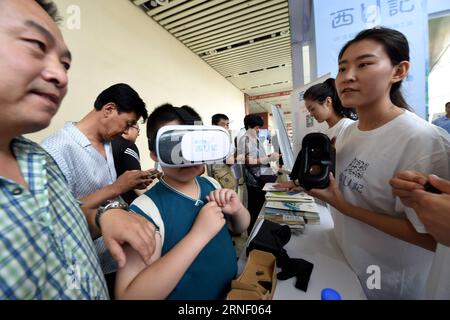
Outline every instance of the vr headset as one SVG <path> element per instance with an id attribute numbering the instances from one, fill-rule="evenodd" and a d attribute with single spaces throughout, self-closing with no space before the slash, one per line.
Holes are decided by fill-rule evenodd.
<path id="1" fill-rule="evenodd" d="M 328 137 L 324 134 L 320 133 L 310 133 L 305 136 L 302 141 L 302 148 L 297 158 L 289 178 L 293 180 L 298 179 L 300 187 L 309 190 L 314 188 L 323 189 L 328 187 L 330 182 L 329 177 L 329 172 L 335 173 L 335 164 L 336 152 Z"/>
<path id="2" fill-rule="evenodd" d="M 219 126 L 187 125 L 171 125 L 160 128 L 157 133 L 156 140 L 156 151 L 158 159 L 162 167 L 181 167 L 198 165 L 202 164 L 221 163 L 226 159 L 230 152 L 230 137 L 228 131 Z"/>

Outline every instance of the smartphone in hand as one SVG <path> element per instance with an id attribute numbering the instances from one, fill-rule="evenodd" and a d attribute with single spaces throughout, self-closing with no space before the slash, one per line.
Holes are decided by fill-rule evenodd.
<path id="1" fill-rule="evenodd" d="M 428 182 L 424 185 L 424 190 L 427 192 L 438 194 L 442 194 L 443 193 L 432 185 L 430 184 L 432 183 Z"/>

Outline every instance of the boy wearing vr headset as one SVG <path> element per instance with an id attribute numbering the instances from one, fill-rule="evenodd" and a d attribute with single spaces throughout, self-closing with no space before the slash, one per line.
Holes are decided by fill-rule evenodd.
<path id="1" fill-rule="evenodd" d="M 163 130 L 158 130 L 169 125 L 189 125 L 189 133 L 203 130 L 204 126 L 192 126 L 196 123 L 201 123 L 200 117 L 192 108 L 185 106 L 178 108 L 166 103 L 154 110 L 147 121 L 147 130 L 151 159 L 160 162 L 164 175 L 156 185 L 133 202 L 130 209 L 151 221 L 157 226 L 156 247 L 151 263 L 148 267 L 142 262 L 135 250 L 130 247 L 126 249 L 127 265 L 118 271 L 116 283 L 116 296 L 120 299 L 223 299 L 230 288 L 231 281 L 235 277 L 237 270 L 236 256 L 230 235 L 225 224 L 234 232 L 239 233 L 247 228 L 250 218 L 248 211 L 241 203 L 236 193 L 229 189 L 220 189 L 220 185 L 212 178 L 199 176 L 204 170 L 204 163 L 207 159 L 191 162 L 187 165 L 167 165 L 161 150 L 164 146 L 162 142 L 157 140 Z M 166 144 L 173 146 L 173 139 L 168 139 Z"/>

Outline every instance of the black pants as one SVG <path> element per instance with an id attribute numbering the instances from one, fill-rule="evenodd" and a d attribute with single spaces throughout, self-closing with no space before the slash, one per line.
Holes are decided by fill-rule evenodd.
<path id="1" fill-rule="evenodd" d="M 259 187 L 255 187 L 247 185 L 248 199 L 248 210 L 250 214 L 250 218 L 251 217 L 249 226 L 247 230 L 248 234 L 249 236 L 251 232 L 258 216 L 264 204 L 265 200 L 265 196 L 266 192 L 264 191 Z"/>

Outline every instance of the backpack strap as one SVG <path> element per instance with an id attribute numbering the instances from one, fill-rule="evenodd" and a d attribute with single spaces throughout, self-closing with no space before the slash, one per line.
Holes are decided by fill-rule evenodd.
<path id="1" fill-rule="evenodd" d="M 208 176 L 201 176 L 204 178 L 211 184 L 212 184 L 215 189 L 220 189 L 222 188 L 219 182 L 213 178 Z"/>
<path id="2" fill-rule="evenodd" d="M 151 198 L 144 194 L 134 200 L 130 208 L 133 211 L 145 217 L 153 222 L 157 228 L 157 230 L 160 234 L 161 238 L 161 247 L 164 244 L 165 226 L 158 208 L 155 204 Z"/>

